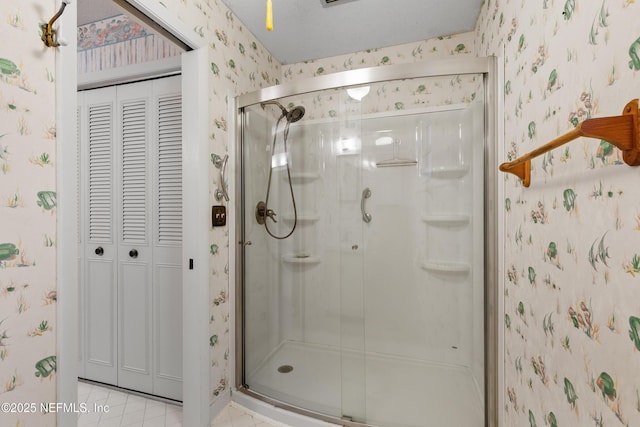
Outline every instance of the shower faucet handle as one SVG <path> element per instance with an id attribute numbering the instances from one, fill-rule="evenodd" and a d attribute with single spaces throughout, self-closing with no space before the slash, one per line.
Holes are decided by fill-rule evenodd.
<path id="1" fill-rule="evenodd" d="M 271 209 L 267 209 L 266 212 L 266 216 L 270 218 L 275 223 L 279 222 L 274 217 L 278 215 Z"/>
<path id="2" fill-rule="evenodd" d="M 265 224 L 266 217 L 269 217 L 274 223 L 278 223 L 274 216 L 278 215 L 271 209 L 268 209 L 264 201 L 260 201 L 256 206 L 255 215 L 258 224 Z"/>

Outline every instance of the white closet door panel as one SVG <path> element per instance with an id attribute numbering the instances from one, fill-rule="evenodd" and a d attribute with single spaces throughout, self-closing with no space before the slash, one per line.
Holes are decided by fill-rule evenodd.
<path id="1" fill-rule="evenodd" d="M 83 93 L 79 96 L 80 139 L 79 143 L 82 160 L 81 174 L 85 177 L 80 180 L 82 215 L 82 261 L 84 269 L 80 292 L 83 324 L 81 345 L 84 358 L 84 377 L 89 379 L 113 384 L 117 382 L 117 355 L 116 351 L 117 333 L 116 268 L 115 224 L 114 169 L 114 153 L 116 88 L 103 88 Z"/>
<path id="2" fill-rule="evenodd" d="M 153 259 L 153 251 L 151 245 L 151 190 L 154 184 L 150 174 L 151 151 L 153 146 L 151 127 L 152 101 L 153 82 L 142 82 L 117 87 L 118 106 L 117 117 L 118 146 L 117 155 L 118 185 L 119 193 L 118 202 L 119 222 L 121 226 L 118 241 L 119 276 L 118 280 L 119 302 L 119 321 L 118 338 L 119 367 L 118 382 L 119 386 L 149 393 L 153 393 L 153 366 L 151 349 L 153 345 L 152 322 L 152 282 L 151 267 Z"/>
<path id="3" fill-rule="evenodd" d="M 153 393 L 152 374 L 151 343 L 152 339 L 151 312 L 151 293 L 149 271 L 150 267 L 148 263 L 142 262 L 120 262 L 119 280 L 119 363 L 118 386 L 148 393 Z"/>
<path id="4" fill-rule="evenodd" d="M 181 83 L 180 76 L 154 81 L 154 130 L 157 143 L 155 165 L 156 186 L 154 192 L 154 325 L 155 344 L 153 349 L 155 362 L 154 393 L 177 400 L 182 400 L 182 308 L 182 134 L 182 116 Z"/>
<path id="5" fill-rule="evenodd" d="M 117 381 L 116 340 L 116 299 L 114 286 L 108 286 L 114 283 L 113 267 L 114 263 L 113 259 L 108 259 L 108 253 L 104 260 L 95 260 L 89 259 L 86 265 L 87 280 L 85 284 L 86 298 L 85 351 L 86 355 L 85 372 L 86 378 L 97 381 L 113 384 Z"/>
<path id="6" fill-rule="evenodd" d="M 179 265 L 160 265 L 156 264 L 154 283 L 154 309 L 156 313 L 153 325 L 156 345 L 155 350 L 155 376 L 154 393 L 171 399 L 182 400 L 182 317 L 175 314 L 182 312 L 182 291 L 181 287 L 182 275 L 182 270 Z"/>
<path id="7" fill-rule="evenodd" d="M 181 247 L 182 237 L 182 114 L 180 78 L 174 78 L 156 82 L 156 93 L 157 165 L 157 216 L 156 238 L 157 244 Z"/>
<path id="8" fill-rule="evenodd" d="M 114 213 L 113 184 L 114 180 L 113 165 L 114 157 L 113 150 L 114 128 L 115 88 L 104 88 L 86 93 L 85 99 L 86 129 L 85 133 L 86 143 L 80 144 L 87 152 L 88 195 L 86 194 L 88 203 L 87 208 L 88 238 L 91 243 L 113 243 L 114 230 L 113 225 Z"/>
<path id="9" fill-rule="evenodd" d="M 86 105 L 81 112 L 81 131 L 91 143 L 83 152 L 84 202 L 86 206 L 84 234 L 85 239 L 84 310 L 86 327 L 82 338 L 87 341 L 85 355 L 86 377 L 119 386 L 178 400 L 182 400 L 182 285 L 181 281 L 182 209 L 182 116 L 180 76 L 84 92 L 79 98 L 85 98 Z M 108 339 L 104 342 L 88 339 L 105 334 Z M 98 247 L 103 249 L 102 256 L 94 253 Z M 94 365 L 103 369 L 94 375 Z M 103 372 L 106 365 L 111 370 L 108 375 Z"/>
<path id="10" fill-rule="evenodd" d="M 122 242 L 129 243 L 146 243 L 148 228 L 148 210 L 147 189 L 149 185 L 148 172 L 148 159 L 147 155 L 148 147 L 148 99 L 145 98 L 123 101 L 121 105 L 121 124 L 122 128 L 121 149 L 121 190 L 122 238 Z"/>

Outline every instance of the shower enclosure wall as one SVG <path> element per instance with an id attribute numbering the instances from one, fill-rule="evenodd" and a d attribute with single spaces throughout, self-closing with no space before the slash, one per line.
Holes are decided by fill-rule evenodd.
<path id="1" fill-rule="evenodd" d="M 239 98 L 238 193 L 242 206 L 238 213 L 238 339 L 237 388 L 271 403 L 345 425 L 374 425 L 385 427 L 452 426 L 487 426 L 487 358 L 496 356 L 485 332 L 495 320 L 487 317 L 485 295 L 491 295 L 491 255 L 485 211 L 485 195 L 493 190 L 487 184 L 485 169 L 490 121 L 488 68 L 492 61 L 484 59 L 466 67 L 455 61 L 426 70 L 402 67 L 342 73 L 336 79 L 355 83 L 330 85 L 337 77 L 306 81 L 303 92 L 297 87 L 277 87 Z M 303 111 L 305 115 L 292 121 L 286 113 Z"/>

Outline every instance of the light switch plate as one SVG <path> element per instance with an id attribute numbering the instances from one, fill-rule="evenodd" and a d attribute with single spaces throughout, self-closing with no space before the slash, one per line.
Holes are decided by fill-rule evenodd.
<path id="1" fill-rule="evenodd" d="M 225 226 L 226 224 L 226 206 L 219 205 L 221 206 L 212 206 L 212 225 L 213 227 L 220 226 Z"/>

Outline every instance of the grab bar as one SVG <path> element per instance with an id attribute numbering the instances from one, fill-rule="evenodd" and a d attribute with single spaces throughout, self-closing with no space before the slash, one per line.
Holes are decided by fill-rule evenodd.
<path id="1" fill-rule="evenodd" d="M 229 198 L 227 190 L 226 175 L 226 169 L 229 155 L 225 155 L 223 159 L 222 157 L 216 156 L 214 163 L 215 166 L 220 169 L 220 179 L 219 188 L 215 190 L 214 196 L 217 201 L 222 201 L 223 197 L 225 201 L 229 201 Z"/>
<path id="2" fill-rule="evenodd" d="M 372 219 L 372 215 L 366 212 L 365 207 L 365 200 L 371 197 L 371 190 L 367 187 L 362 191 L 361 206 L 362 218 L 365 223 L 370 223 Z"/>

